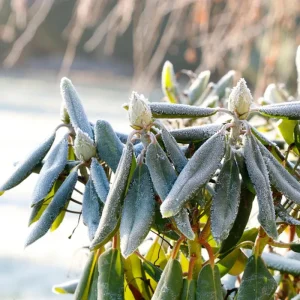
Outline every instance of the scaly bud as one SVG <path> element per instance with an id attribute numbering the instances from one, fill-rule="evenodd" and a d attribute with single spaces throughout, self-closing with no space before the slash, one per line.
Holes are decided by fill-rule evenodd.
<path id="1" fill-rule="evenodd" d="M 76 133 L 76 137 L 74 143 L 74 150 L 76 155 L 80 160 L 85 161 L 89 161 L 92 157 L 96 156 L 96 148 L 94 143 L 92 139 L 84 132 L 79 128 L 77 128 Z"/>
<path id="2" fill-rule="evenodd" d="M 250 107 L 252 103 L 253 99 L 249 89 L 248 90 L 246 82 L 243 78 L 241 79 L 240 79 L 237 85 L 232 90 L 229 96 L 229 100 L 228 107 L 229 110 L 236 113 L 239 119 L 246 119 L 250 110 Z"/>
<path id="3" fill-rule="evenodd" d="M 148 104 L 148 100 L 142 94 L 140 95 L 136 92 L 132 92 L 130 99 L 128 111 L 130 124 L 134 129 L 142 129 L 148 127 L 152 122 L 152 115 L 151 110 Z"/>
<path id="4" fill-rule="evenodd" d="M 60 115 L 61 121 L 65 124 L 69 124 L 70 122 L 70 117 L 67 110 L 66 106 L 64 102 L 62 102 L 60 109 Z"/>

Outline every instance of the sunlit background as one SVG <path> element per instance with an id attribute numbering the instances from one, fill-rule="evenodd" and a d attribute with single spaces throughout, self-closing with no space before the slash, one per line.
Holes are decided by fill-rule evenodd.
<path id="1" fill-rule="evenodd" d="M 256 99 L 262 95 L 267 85 L 273 82 L 285 82 L 292 93 L 296 91 L 296 71 L 294 60 L 296 49 L 300 41 L 300 0 L 227 0 L 16 0 L 0 0 L 0 182 L 4 180 L 13 168 L 13 163 L 19 160 L 36 145 L 60 123 L 59 114 L 61 99 L 59 89 L 59 79 L 63 76 L 69 77 L 76 86 L 91 121 L 102 119 L 109 120 L 117 131 L 128 131 L 127 116 L 121 105 L 126 102 L 132 89 L 144 94 L 152 100 L 159 101 L 162 97 L 160 86 L 161 69 L 164 61 L 169 60 L 174 64 L 175 70 L 190 69 L 197 73 L 204 70 L 211 70 L 213 82 L 232 69 L 237 70 L 237 78 L 245 77 Z M 69 299 L 73 297 L 51 294 L 51 285 L 78 277 L 85 258 L 85 251 L 81 248 L 88 245 L 85 228 L 81 223 L 70 240 L 69 237 L 77 224 L 78 215 L 70 215 L 57 231 L 47 235 L 25 250 L 23 246 L 28 230 L 27 226 L 31 193 L 36 178 L 33 174 L 17 188 L 4 194 L 0 201 L 0 299 Z"/>

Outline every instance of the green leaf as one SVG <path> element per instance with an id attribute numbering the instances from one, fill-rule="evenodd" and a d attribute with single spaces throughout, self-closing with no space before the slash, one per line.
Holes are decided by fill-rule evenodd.
<path id="1" fill-rule="evenodd" d="M 295 127 L 298 123 L 298 121 L 294 120 L 290 120 L 282 119 L 277 126 L 282 136 L 288 145 L 294 143 L 294 131 Z"/>
<path id="2" fill-rule="evenodd" d="M 249 175 L 254 186 L 256 192 L 259 209 L 258 220 L 268 235 L 273 238 L 276 239 L 278 235 L 276 226 L 275 217 L 275 213 L 272 194 L 270 186 L 268 171 L 264 161 L 265 161 L 261 153 L 256 139 L 250 134 L 245 137 L 244 151 L 244 155 L 247 168 Z"/>
<path id="3" fill-rule="evenodd" d="M 215 265 L 213 270 L 210 264 L 206 264 L 201 270 L 198 277 L 197 284 L 196 299 L 199 300 L 219 300 L 223 299 L 221 283 L 219 270 L 217 266 Z"/>
<path id="4" fill-rule="evenodd" d="M 149 103 L 153 118 L 165 118 L 169 119 L 186 118 L 197 118 L 208 117 L 217 113 L 219 109 L 213 108 L 202 108 L 188 105 L 180 104 L 172 104 L 156 102 Z"/>
<path id="5" fill-rule="evenodd" d="M 180 296 L 183 283 L 181 264 L 175 259 L 170 259 L 167 264 L 163 272 L 153 295 L 152 300 L 159 300 L 180 299 Z"/>
<path id="6" fill-rule="evenodd" d="M 142 266 L 145 271 L 154 281 L 158 282 L 160 279 L 162 272 L 162 270 L 150 262 L 148 261 L 143 261 Z"/>
<path id="7" fill-rule="evenodd" d="M 163 217 L 170 217 L 176 215 L 182 208 L 187 201 L 191 199 L 204 184 L 206 184 L 216 171 L 224 155 L 225 149 L 225 137 L 223 133 L 217 133 L 210 138 L 197 150 L 179 175 L 167 197 L 161 206 L 161 212 Z"/>
<path id="8" fill-rule="evenodd" d="M 112 170 L 116 172 L 119 162 L 121 158 L 124 146 L 114 131 L 110 124 L 106 121 L 102 120 L 97 120 L 94 130 L 95 132 L 95 141 L 97 148 L 97 152 L 100 158 L 105 161 Z"/>
<path id="9" fill-rule="evenodd" d="M 210 76 L 210 71 L 202 71 L 192 83 L 189 88 L 187 92 L 187 96 L 189 100 L 189 103 L 192 105 L 199 100 L 199 99 L 205 90 L 208 84 Z"/>
<path id="10" fill-rule="evenodd" d="M 121 249 L 122 255 L 126 258 L 136 250 L 144 240 L 149 232 L 153 220 L 155 205 L 154 192 L 148 168 L 145 164 L 138 165 L 133 175 L 128 192 L 124 201 L 120 227 Z"/>
<path id="11" fill-rule="evenodd" d="M 54 285 L 52 288 L 53 293 L 60 294 L 74 294 L 76 289 L 79 282 L 79 280 L 77 279 L 75 280 L 73 280 L 65 282 L 61 284 Z"/>
<path id="12" fill-rule="evenodd" d="M 259 113 L 265 116 L 274 118 L 287 119 L 292 120 L 296 120 L 300 119 L 300 101 L 293 101 L 291 102 L 287 102 L 262 106 L 257 109 Z"/>
<path id="13" fill-rule="evenodd" d="M 240 300 L 246 300 L 250 299 L 265 300 L 269 299 L 273 296 L 277 286 L 276 282 L 266 267 L 261 257 L 256 257 L 253 255 L 249 257 L 244 274 L 243 273 L 242 281 L 241 285 L 239 289 L 237 299 Z"/>
<path id="14" fill-rule="evenodd" d="M 196 284 L 195 280 L 191 279 L 192 280 L 184 279 L 183 282 L 183 287 L 181 296 L 180 300 L 196 300 Z"/>
<path id="15" fill-rule="evenodd" d="M 300 244 L 298 243 L 293 243 L 290 245 L 290 249 L 294 251 L 295 252 L 300 253 Z"/>
<path id="16" fill-rule="evenodd" d="M 238 166 L 234 156 L 230 150 L 221 169 L 220 174 L 218 177 L 215 194 L 214 194 L 212 199 L 211 214 L 211 228 L 214 239 L 219 243 L 227 238 L 233 225 L 237 215 L 240 199 L 241 182 L 240 182 Z"/>
<path id="17" fill-rule="evenodd" d="M 31 232 L 26 240 L 25 247 L 29 246 L 31 244 L 46 234 L 57 217 L 65 206 L 69 199 L 73 191 L 78 178 L 77 169 L 79 168 L 75 167 L 73 171 L 69 175 L 60 187 L 56 193 L 52 200 Z"/>
<path id="18" fill-rule="evenodd" d="M 167 60 L 164 64 L 162 72 L 162 89 L 165 95 L 170 103 L 180 103 L 180 97 L 176 77 L 172 63 L 168 61 Z"/>
<path id="19" fill-rule="evenodd" d="M 280 218 L 285 222 L 290 225 L 300 225 L 300 221 L 296 219 L 289 215 L 289 214 L 285 208 L 280 204 L 279 204 L 275 206 L 275 211 Z"/>
<path id="20" fill-rule="evenodd" d="M 123 153 L 120 162 L 116 171 L 116 175 L 113 183 L 109 191 L 104 207 L 99 225 L 94 238 L 89 248 L 93 249 L 97 248 L 107 243 L 107 242 L 114 234 L 118 228 L 120 222 L 121 208 L 126 192 L 127 185 L 130 180 L 130 174 L 133 164 L 135 160 L 133 153 L 133 146 L 130 142 L 123 150 Z"/>
<path id="21" fill-rule="evenodd" d="M 54 141 L 56 132 L 55 132 L 49 137 L 41 144 L 36 148 L 24 159 L 18 163 L 14 171 L 4 183 L 0 187 L 0 195 L 2 195 L 5 191 L 10 189 L 16 186 L 29 176 L 33 171 L 36 166 L 41 163 L 43 159 L 51 147 Z"/>
<path id="22" fill-rule="evenodd" d="M 88 300 L 97 300 L 98 298 L 98 280 L 99 272 L 98 267 L 99 266 L 95 265 L 92 278 L 91 281 L 88 296 Z"/>
<path id="23" fill-rule="evenodd" d="M 105 300 L 112 300 L 110 299 L 120 300 L 124 299 L 124 270 L 121 253 L 118 249 L 109 249 L 100 256 L 98 260 L 98 269 L 99 273 L 98 278 L 98 299 Z"/>
<path id="24" fill-rule="evenodd" d="M 84 110 L 78 94 L 70 80 L 64 77 L 61 81 L 61 94 L 63 99 L 66 106 L 67 111 L 70 117 L 71 122 L 76 132 L 77 127 L 78 128 L 79 128 L 84 132 L 89 135 L 89 136 L 92 140 L 94 137 L 92 129 Z"/>

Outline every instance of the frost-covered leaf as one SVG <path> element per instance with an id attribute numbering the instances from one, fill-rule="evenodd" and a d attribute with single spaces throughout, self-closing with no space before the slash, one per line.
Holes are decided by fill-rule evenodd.
<path id="1" fill-rule="evenodd" d="M 163 128 L 161 133 L 163 141 L 167 151 L 168 155 L 173 163 L 175 168 L 178 173 L 180 173 L 187 163 L 188 161 L 174 138 L 170 133 L 170 132 Z"/>
<path id="2" fill-rule="evenodd" d="M 184 279 L 183 282 L 182 294 L 181 295 L 180 300 L 196 300 L 196 281 L 192 279 L 190 280 L 188 279 Z"/>
<path id="3" fill-rule="evenodd" d="M 159 300 L 180 299 L 181 289 L 182 291 L 183 279 L 181 266 L 178 260 L 174 259 L 169 259 L 169 260 L 163 272 L 153 295 L 152 300 Z"/>
<path id="4" fill-rule="evenodd" d="M 219 270 L 217 266 L 215 265 L 213 270 L 210 264 L 206 264 L 201 270 L 199 274 L 197 282 L 196 299 L 199 300 L 219 300 L 223 299 L 222 292 L 220 276 Z"/>
<path id="5" fill-rule="evenodd" d="M 99 157 L 106 162 L 111 169 L 115 172 L 118 166 L 122 153 L 124 146 L 114 131 L 110 124 L 106 121 L 102 120 L 97 120 L 94 130 L 95 132 L 95 140 Z"/>
<path id="6" fill-rule="evenodd" d="M 84 132 L 88 134 L 91 139 L 94 137 L 93 132 L 81 102 L 79 96 L 72 83 L 70 80 L 64 77 L 61 81 L 61 94 L 65 103 L 71 122 L 75 130 L 79 128 Z"/>
<path id="7" fill-rule="evenodd" d="M 237 299 L 240 300 L 256 299 L 259 300 L 271 299 L 277 287 L 276 282 L 266 267 L 261 257 L 255 257 L 253 254 L 248 260 L 245 271 L 242 278 L 242 282 L 239 289 Z"/>
<path id="8" fill-rule="evenodd" d="M 257 109 L 259 113 L 265 116 L 276 118 L 287 119 L 296 120 L 300 119 L 300 101 L 293 101 L 291 102 L 287 102 L 262 106 Z"/>
<path id="9" fill-rule="evenodd" d="M 192 104 L 194 104 L 201 96 L 205 90 L 208 84 L 210 76 L 210 71 L 202 71 L 192 83 L 187 92 L 187 95 L 189 99 L 189 103 Z"/>
<path id="10" fill-rule="evenodd" d="M 142 142 L 139 143 L 134 145 L 134 152 L 136 157 L 141 153 L 144 148 L 144 146 Z"/>
<path id="11" fill-rule="evenodd" d="M 166 154 L 162 149 L 159 144 L 150 144 L 147 149 L 146 156 L 146 163 L 148 167 L 154 187 L 161 200 L 164 201 L 171 189 L 173 185 L 177 178 L 176 173 L 171 164 Z M 187 210 L 183 207 L 174 218 L 174 220 L 179 230 L 189 239 L 193 240 L 195 236 L 190 224 Z"/>
<path id="12" fill-rule="evenodd" d="M 116 175 L 113 183 L 109 191 L 104 207 L 99 225 L 94 238 L 90 246 L 91 249 L 97 248 L 105 244 L 113 235 L 118 228 L 121 211 L 121 206 L 124 198 L 127 185 L 129 180 L 130 180 L 129 175 L 132 167 L 135 160 L 133 153 L 133 145 L 129 142 L 124 149 L 120 162 L 116 171 Z"/>
<path id="13" fill-rule="evenodd" d="M 211 227 L 213 236 L 215 240 L 219 243 L 227 238 L 237 216 L 240 199 L 240 194 L 241 184 L 239 176 L 239 171 L 237 163 L 233 154 L 231 153 L 230 157 L 226 157 L 220 173 L 218 177 L 215 194 L 213 196 L 211 210 Z"/>
<path id="14" fill-rule="evenodd" d="M 98 300 L 98 279 L 99 273 L 97 265 L 94 268 L 94 269 L 90 285 L 89 291 L 88 298 L 87 300 Z"/>
<path id="15" fill-rule="evenodd" d="M 58 144 L 50 151 L 49 155 L 42 168 L 32 194 L 32 206 L 37 204 L 45 198 L 51 189 L 55 181 L 63 170 L 67 162 L 68 152 L 68 135 L 70 134 L 65 134 Z"/>
<path id="16" fill-rule="evenodd" d="M 296 219 L 289 215 L 289 214 L 284 208 L 281 204 L 275 206 L 275 210 L 277 214 L 282 220 L 288 224 L 293 225 L 299 226 L 300 225 L 300 221 Z"/>
<path id="17" fill-rule="evenodd" d="M 162 72 L 162 89 L 165 95 L 170 103 L 180 103 L 180 96 L 177 82 L 176 77 L 172 63 L 168 61 L 167 60 L 164 64 Z"/>
<path id="18" fill-rule="evenodd" d="M 182 129 L 171 130 L 170 132 L 177 142 L 182 143 L 187 143 L 201 141 L 205 140 L 209 138 L 221 129 L 223 125 L 221 124 L 207 124 L 209 125 L 204 125 L 200 126 L 190 127 Z"/>
<path id="19" fill-rule="evenodd" d="M 25 246 L 27 246 L 31 244 L 46 234 L 57 217 L 68 201 L 74 189 L 78 176 L 77 172 L 78 168 L 76 166 L 73 171 L 69 175 L 60 187 L 53 198 L 51 202 L 48 206 L 35 226 L 29 235 L 26 241 Z"/>
<path id="20" fill-rule="evenodd" d="M 124 300 L 124 270 L 121 253 L 118 249 L 109 249 L 100 256 L 98 260 L 98 269 L 99 273 L 98 278 L 98 299 L 105 300 Z"/>
<path id="21" fill-rule="evenodd" d="M 141 166 L 137 166 L 132 178 L 128 192 L 124 200 L 124 204 L 122 214 L 120 227 L 121 249 L 122 254 L 125 258 L 132 254 L 143 241 L 149 232 L 153 219 L 155 204 L 154 193 L 150 175 L 146 165 L 142 164 Z"/>
<path id="22" fill-rule="evenodd" d="M 170 104 L 166 103 L 152 102 L 153 103 L 149 103 L 152 113 L 153 117 L 156 118 L 169 118 L 167 119 L 176 118 L 196 118 L 207 117 L 215 114 L 218 110 L 214 108 L 202 108 L 194 106 L 187 105 L 181 104 Z"/>
<path id="23" fill-rule="evenodd" d="M 276 239 L 278 235 L 277 232 L 275 218 L 275 213 L 272 194 L 270 186 L 268 171 L 256 140 L 251 134 L 245 136 L 244 155 L 248 173 L 253 184 L 256 192 L 259 209 L 258 220 L 268 235 L 273 238 Z"/>
<path id="24" fill-rule="evenodd" d="M 272 184 L 282 193 L 289 199 L 300 205 L 300 183 L 286 170 L 268 150 L 258 141 L 257 141 L 260 150 L 264 158 L 267 167 Z"/>
<path id="25" fill-rule="evenodd" d="M 298 46 L 295 59 L 296 67 L 297 71 L 297 75 L 298 89 L 297 88 L 299 97 L 300 95 L 300 46 Z"/>
<path id="26" fill-rule="evenodd" d="M 219 166 L 225 151 L 225 137 L 223 133 L 217 133 L 210 138 L 197 150 L 179 175 L 167 197 L 161 206 L 162 217 L 170 217 L 176 215 L 187 201 L 190 200 L 203 185 L 208 182 Z"/>
<path id="27" fill-rule="evenodd" d="M 85 190 L 83 195 L 82 208 L 82 213 L 83 223 L 88 227 L 89 235 L 90 240 L 92 240 L 98 227 L 102 212 L 103 208 L 103 202 L 99 199 L 98 194 L 97 194 L 92 181 L 90 177 L 85 187 Z"/>
<path id="28" fill-rule="evenodd" d="M 92 158 L 92 162 L 90 168 L 90 175 L 93 182 L 94 187 L 98 195 L 98 196 L 103 203 L 105 203 L 109 190 L 109 183 L 107 177 L 103 168 L 98 162 L 96 158 Z"/>
<path id="29" fill-rule="evenodd" d="M 53 293 L 60 294 L 74 294 L 78 284 L 79 280 L 80 279 L 74 279 L 76 280 L 71 280 L 60 284 L 54 285 L 52 288 Z"/>
<path id="30" fill-rule="evenodd" d="M 0 196 L 5 191 L 10 189 L 16 186 L 29 176 L 37 165 L 42 162 L 43 158 L 44 158 L 51 147 L 54 141 L 55 137 L 55 132 L 49 137 L 41 144 L 36 148 L 24 159 L 18 163 L 14 171 L 5 182 L 0 187 Z"/>

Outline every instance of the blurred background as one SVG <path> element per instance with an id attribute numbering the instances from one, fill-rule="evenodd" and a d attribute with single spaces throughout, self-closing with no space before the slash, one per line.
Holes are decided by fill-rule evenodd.
<path id="1" fill-rule="evenodd" d="M 121 131 L 128 131 L 127 118 L 121 106 L 126 101 L 133 88 L 152 100 L 159 101 L 163 96 L 160 86 L 161 69 L 165 60 L 171 60 L 177 73 L 182 69 L 190 69 L 198 73 L 205 70 L 212 71 L 211 80 L 215 82 L 231 69 L 237 70 L 237 78 L 244 76 L 256 99 L 263 94 L 267 84 L 274 82 L 285 82 L 289 91 L 294 95 L 297 86 L 295 62 L 296 49 L 300 42 L 300 4 L 298 0 L 116 0 L 0 0 L 0 182 L 4 181 L 14 162 L 19 160 L 60 123 L 59 114 L 61 99 L 59 89 L 59 79 L 63 76 L 69 77 L 76 86 L 91 121 L 103 118 L 111 122 L 114 128 Z M 76 226 L 78 217 L 71 214 L 58 230 L 44 237 L 24 251 L 23 244 L 28 231 L 27 226 L 31 192 L 37 177 L 33 175 L 17 188 L 4 194 L 0 202 L 0 299 L 72 299 L 67 296 L 59 296 L 51 293 L 51 286 L 65 280 L 78 278 L 86 253 L 80 248 L 87 245 L 86 230 L 82 224 L 77 228 L 72 238 L 68 238 Z"/>

